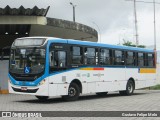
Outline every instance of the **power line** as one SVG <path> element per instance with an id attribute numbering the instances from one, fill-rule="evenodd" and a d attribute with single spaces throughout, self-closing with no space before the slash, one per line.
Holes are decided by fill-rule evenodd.
<path id="1" fill-rule="evenodd" d="M 160 4 L 159 2 L 152 2 L 140 1 L 135 1 L 138 2 L 147 3 L 151 3 Z M 132 0 L 124 0 L 127 1 L 134 1 Z"/>

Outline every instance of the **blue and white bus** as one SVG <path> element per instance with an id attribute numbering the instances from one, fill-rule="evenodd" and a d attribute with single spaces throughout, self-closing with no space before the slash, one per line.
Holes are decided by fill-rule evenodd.
<path id="1" fill-rule="evenodd" d="M 135 89 L 137 89 L 152 86 L 156 84 L 156 70 L 155 55 L 153 50 L 146 49 L 133 47 L 122 46 L 103 44 L 99 43 L 82 41 L 65 39 L 48 37 L 27 37 L 23 38 L 19 38 L 14 41 L 11 47 L 10 59 L 9 66 L 9 93 L 35 95 L 38 99 L 42 100 L 47 99 L 52 96 L 61 96 L 66 100 L 77 100 L 80 94 L 96 93 L 98 95 L 105 95 L 111 91 L 119 91 L 120 94 L 127 95 L 132 95 Z"/>

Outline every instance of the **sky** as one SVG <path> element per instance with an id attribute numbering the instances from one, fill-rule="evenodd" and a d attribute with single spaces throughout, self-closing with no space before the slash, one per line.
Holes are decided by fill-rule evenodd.
<path id="1" fill-rule="evenodd" d="M 7 5 L 8 5 L 13 8 L 16 7 L 16 8 L 21 6 L 22 5 L 26 8 L 31 8 L 35 6 L 35 5 L 40 8 L 46 8 L 50 5 L 50 8 L 48 12 L 47 17 L 62 19 L 72 21 L 73 19 L 72 7 L 69 3 L 71 2 L 76 5 L 77 5 L 75 10 L 76 12 L 76 22 L 84 24 L 89 26 L 92 27 L 98 31 L 99 38 L 98 42 L 106 43 L 111 44 L 121 44 L 125 41 L 130 41 L 135 44 L 136 41 L 135 34 L 134 12 L 133 1 L 121 0 L 0 0 L 0 7 L 3 8 Z M 138 26 L 138 36 L 139 44 L 142 45 L 149 46 L 153 46 L 154 44 L 154 19 L 153 4 L 151 3 L 145 3 L 137 2 L 136 5 L 137 16 Z M 157 49 L 160 49 L 160 4 L 156 4 L 156 37 Z M 154 0 L 144 0 L 143 1 L 147 2 L 151 2 Z M 155 0 L 158 3 L 160 3 L 160 0 Z"/>

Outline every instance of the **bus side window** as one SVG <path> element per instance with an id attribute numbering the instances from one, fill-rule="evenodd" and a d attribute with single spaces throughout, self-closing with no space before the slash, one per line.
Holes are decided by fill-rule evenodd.
<path id="1" fill-rule="evenodd" d="M 138 66 L 143 67 L 144 65 L 144 54 L 142 53 L 138 53 Z"/>
<path id="2" fill-rule="evenodd" d="M 153 63 L 154 59 L 154 54 L 148 54 L 148 66 L 150 67 L 154 67 L 154 61 Z"/>
<path id="3" fill-rule="evenodd" d="M 85 48 L 84 57 L 84 62 L 85 64 L 94 65 L 98 64 L 98 50 L 94 48 Z M 97 53 L 97 54 L 96 55 L 96 53 Z"/>
<path id="4" fill-rule="evenodd" d="M 124 52 L 119 50 L 115 50 L 115 56 L 114 61 L 114 65 L 124 65 Z"/>
<path id="5" fill-rule="evenodd" d="M 100 52 L 100 64 L 103 65 L 110 65 L 111 64 L 110 51 L 109 49 L 101 49 Z"/>
<path id="6" fill-rule="evenodd" d="M 130 66 L 134 66 L 135 64 L 135 59 L 134 61 L 135 57 L 134 59 L 134 53 L 132 52 L 127 52 L 126 57 L 126 65 Z"/>
<path id="7" fill-rule="evenodd" d="M 81 47 L 73 46 L 75 47 L 71 47 L 71 63 L 74 64 L 81 65 L 82 63 L 82 52 L 83 54 L 82 49 Z"/>

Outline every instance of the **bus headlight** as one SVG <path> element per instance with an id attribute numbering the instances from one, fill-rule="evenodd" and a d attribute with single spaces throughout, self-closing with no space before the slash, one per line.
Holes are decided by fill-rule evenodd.
<path id="1" fill-rule="evenodd" d="M 12 84 L 11 80 L 9 79 L 8 78 L 8 82 Z"/>
<path id="2" fill-rule="evenodd" d="M 39 83 L 39 85 L 43 85 L 44 84 L 46 80 L 45 79 L 43 80 Z"/>

